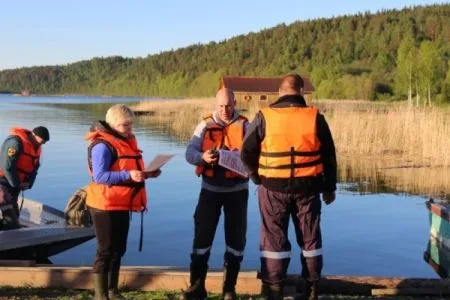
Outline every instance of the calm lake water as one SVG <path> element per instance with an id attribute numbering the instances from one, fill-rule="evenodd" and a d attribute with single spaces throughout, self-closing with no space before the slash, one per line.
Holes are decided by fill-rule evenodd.
<path id="1" fill-rule="evenodd" d="M 347 187 L 352 183 L 341 183 L 339 188 L 336 202 L 330 206 L 323 206 L 322 221 L 324 252 L 324 275 L 352 275 L 438 277 L 423 258 L 429 237 L 428 214 L 422 197 L 390 194 L 380 194 L 362 195 L 357 192 L 349 192 Z M 86 159 L 86 143 L 83 138 L 93 120 L 104 117 L 105 111 L 100 103 L 129 102 L 141 100 L 136 98 L 69 97 L 17 97 L 9 95 L 0 95 L 0 140 L 5 139 L 11 126 L 34 127 L 42 124 L 50 129 L 51 141 L 44 146 L 41 169 L 33 189 L 25 193 L 26 197 L 37 200 L 54 207 L 63 210 L 67 201 L 74 191 L 89 182 Z M 200 187 L 200 179 L 194 175 L 193 167 L 184 160 L 185 144 L 160 133 L 159 129 L 144 126 L 137 121 L 134 130 L 147 163 L 155 154 L 163 152 L 177 154 L 164 168 L 159 179 L 147 181 L 149 205 L 149 210 L 144 219 L 144 250 L 138 253 L 139 224 L 140 216 L 135 214 L 132 221 L 128 243 L 128 249 L 122 265 L 188 266 L 193 234 L 193 215 Z M 250 185 L 247 244 L 243 265 L 244 269 L 259 269 L 259 252 L 258 241 L 260 221 L 256 195 L 256 186 Z M 95 241 L 93 240 L 50 259 L 56 264 L 91 265 L 95 252 Z M 221 268 L 223 259 L 224 243 L 223 223 L 219 223 L 210 261 L 211 268 Z M 299 250 L 295 245 L 295 234 L 291 226 L 290 239 L 294 248 L 289 273 L 300 273 Z M 57 103 L 69 104 L 64 106 L 52 105 Z"/>

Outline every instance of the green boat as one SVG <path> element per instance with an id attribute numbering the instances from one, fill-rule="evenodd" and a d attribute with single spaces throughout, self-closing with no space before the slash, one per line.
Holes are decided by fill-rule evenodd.
<path id="1" fill-rule="evenodd" d="M 427 246 L 427 249 L 424 254 L 424 260 L 432 266 L 432 267 L 441 278 L 450 278 L 450 205 L 448 204 L 435 202 L 431 199 L 425 203 L 429 211 L 430 227 L 430 239 Z"/>

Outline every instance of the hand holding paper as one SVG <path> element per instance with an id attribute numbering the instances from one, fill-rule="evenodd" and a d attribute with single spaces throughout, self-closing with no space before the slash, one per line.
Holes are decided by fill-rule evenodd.
<path id="1" fill-rule="evenodd" d="M 203 152 L 202 157 L 203 161 L 209 164 L 213 164 L 216 162 L 217 162 L 218 157 L 218 153 L 216 150 L 212 149 Z"/>
<path id="2" fill-rule="evenodd" d="M 143 182 L 145 178 L 145 173 L 139 170 L 131 170 L 130 172 L 129 170 L 131 180 L 135 182 Z"/>
<path id="3" fill-rule="evenodd" d="M 160 175 L 162 171 L 159 169 L 155 171 L 145 171 L 144 174 L 145 172 L 145 176 L 146 180 L 148 178 L 156 178 L 160 176 L 158 175 Z"/>
<path id="4" fill-rule="evenodd" d="M 219 159 L 218 163 L 219 165 L 224 167 L 235 172 L 244 177 L 248 177 L 248 174 L 240 158 L 240 151 L 236 151 L 220 150 L 219 153 Z"/>

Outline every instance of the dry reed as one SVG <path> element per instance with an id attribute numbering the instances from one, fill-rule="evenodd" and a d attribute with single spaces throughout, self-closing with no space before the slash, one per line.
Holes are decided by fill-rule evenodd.
<path id="1" fill-rule="evenodd" d="M 448 174 L 450 170 L 450 112 L 444 109 L 434 108 L 413 109 L 401 104 L 376 103 L 364 101 L 346 101 L 326 100 L 312 103 L 325 115 L 333 135 L 340 163 L 340 176 L 343 181 L 361 179 L 374 182 L 378 182 L 380 178 L 390 181 L 397 191 L 425 193 L 430 195 L 441 194 L 450 194 L 450 179 Z M 157 124 L 177 138 L 184 141 L 189 139 L 199 121 L 214 109 L 214 98 L 158 101 L 142 102 L 133 108 L 137 111 L 152 111 L 152 116 L 142 118 L 143 121 L 152 124 Z M 251 120 L 259 108 L 257 101 L 248 103 L 238 103 L 238 107 Z"/>
<path id="2" fill-rule="evenodd" d="M 450 200 L 450 166 L 432 167 L 409 166 L 408 164 L 403 164 L 401 160 L 393 157 L 389 158 L 385 157 L 379 160 L 367 158 L 359 158 L 339 157 L 338 162 L 338 166 L 339 178 L 341 182 L 351 182 L 358 185 L 357 191 L 364 193 L 374 193 L 395 192 L 426 195 L 430 197 Z"/>
<path id="3" fill-rule="evenodd" d="M 450 116 L 449 112 L 435 108 L 421 109 L 411 109 L 402 107 L 380 109 L 370 109 L 362 111 L 355 111 L 337 108 L 327 113 L 327 118 L 334 137 L 338 154 L 352 157 L 371 156 L 377 159 L 394 157 L 411 166 L 450 166 L 450 122 Z"/>
<path id="4" fill-rule="evenodd" d="M 145 112 L 148 114 L 140 118 L 142 122 L 158 126 L 184 142 L 190 138 L 196 126 L 202 119 L 213 111 L 215 107 L 215 98 L 200 98 L 198 99 L 186 99 L 182 100 L 178 99 L 159 101 L 143 101 L 133 107 L 133 110 L 138 113 Z M 237 107 L 241 113 L 251 119 L 259 109 L 258 103 L 238 103 Z"/>

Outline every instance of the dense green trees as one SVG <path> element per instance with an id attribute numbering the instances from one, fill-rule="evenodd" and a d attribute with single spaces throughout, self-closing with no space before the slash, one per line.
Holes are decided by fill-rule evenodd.
<path id="1" fill-rule="evenodd" d="M 217 87 L 219 78 L 224 75 L 274 76 L 294 72 L 310 75 L 317 90 L 316 97 L 324 98 L 371 99 L 409 99 L 411 104 L 431 103 L 435 99 L 450 101 L 450 77 L 449 73 L 450 41 L 450 4 L 430 6 L 380 12 L 376 14 L 362 13 L 352 16 L 296 22 L 289 25 L 281 24 L 273 28 L 203 45 L 199 44 L 138 59 L 118 57 L 96 58 L 63 66 L 50 66 L 0 71 L 0 90 L 17 92 L 27 88 L 33 93 L 57 94 L 74 93 L 105 95 L 176 96 L 211 96 Z"/>

